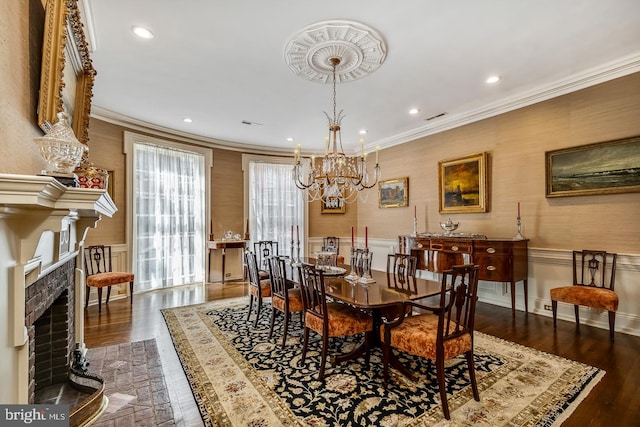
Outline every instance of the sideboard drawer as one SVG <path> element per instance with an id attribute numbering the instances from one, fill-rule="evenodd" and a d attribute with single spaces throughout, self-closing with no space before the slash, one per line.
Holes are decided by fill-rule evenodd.
<path id="1" fill-rule="evenodd" d="M 488 240 L 484 241 L 475 241 L 475 247 L 474 254 L 481 255 L 508 255 L 512 254 L 513 250 L 513 246 L 512 242 L 498 241 L 493 241 Z"/>
<path id="2" fill-rule="evenodd" d="M 512 267 L 512 256 L 482 254 L 477 252 L 474 255 L 473 263 L 479 265 L 479 280 L 504 282 L 511 281 L 513 268 Z"/>
<path id="3" fill-rule="evenodd" d="M 472 242 L 467 240 L 448 240 L 432 239 L 430 243 L 430 249 L 433 251 L 437 251 L 453 253 L 472 253 Z"/>

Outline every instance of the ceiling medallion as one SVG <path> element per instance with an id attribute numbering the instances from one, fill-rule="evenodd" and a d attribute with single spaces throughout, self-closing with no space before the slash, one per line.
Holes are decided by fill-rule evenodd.
<path id="1" fill-rule="evenodd" d="M 386 45 L 381 35 L 373 29 L 363 24 L 351 21 L 323 21 L 306 27 L 293 36 L 285 48 L 285 59 L 291 70 L 299 76 L 308 80 L 324 83 L 328 82 L 332 77 L 334 70 L 330 58 L 340 58 L 339 66 L 335 70 L 335 78 L 338 83 L 356 80 L 368 76 L 379 68 L 386 58 Z"/>

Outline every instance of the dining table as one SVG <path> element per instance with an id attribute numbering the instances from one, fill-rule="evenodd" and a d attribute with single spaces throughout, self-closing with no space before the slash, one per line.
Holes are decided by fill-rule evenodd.
<path id="1" fill-rule="evenodd" d="M 419 300 L 439 295 L 441 290 L 441 282 L 419 278 L 410 278 L 403 283 L 386 271 L 372 270 L 371 275 L 373 281 L 368 283 L 360 283 L 356 281 L 348 280 L 344 276 L 350 272 L 350 265 L 338 265 L 337 268 L 327 268 L 328 273 L 324 274 L 325 294 L 334 300 L 345 303 L 370 313 L 373 320 L 373 345 L 380 345 L 380 336 L 379 331 L 385 314 L 394 313 L 391 309 L 408 300 Z M 332 357 L 332 363 L 338 363 L 356 358 L 362 355 L 366 350 L 364 342 L 348 354 Z M 288 262 L 289 270 L 288 279 L 294 284 L 298 283 L 297 265 Z M 391 363 L 394 367 L 404 372 L 405 368 L 401 364 Z M 306 258 L 303 262 L 315 265 L 315 258 Z M 433 301 L 437 304 L 440 301 Z"/>

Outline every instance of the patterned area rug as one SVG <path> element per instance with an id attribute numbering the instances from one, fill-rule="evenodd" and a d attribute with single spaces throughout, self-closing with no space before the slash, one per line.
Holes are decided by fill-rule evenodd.
<path id="1" fill-rule="evenodd" d="M 109 400 L 109 404 L 104 413 L 91 426 L 174 426 L 173 412 L 170 402 L 169 396 L 155 339 L 142 341 L 88 349 L 87 358 L 90 362 L 90 372 L 100 375 L 105 381 L 105 395 Z"/>
<path id="2" fill-rule="evenodd" d="M 445 420 L 442 413 L 434 365 L 429 361 L 402 354 L 400 360 L 418 374 L 419 380 L 414 383 L 392 369 L 391 382 L 385 386 L 382 376 L 382 355 L 379 349 L 372 351 L 370 369 L 366 370 L 362 359 L 327 367 L 324 384 L 316 380 L 320 356 L 321 342 L 316 338 L 311 341 L 305 365 L 299 366 L 301 352 L 300 337 L 289 337 L 284 351 L 280 347 L 281 325 L 276 323 L 273 340 L 268 340 L 270 307 L 267 303 L 257 328 L 246 322 L 248 300 L 244 298 L 163 310 L 163 314 L 205 424 L 209 426 L 286 426 L 297 425 L 320 426 L 460 426 L 474 425 L 499 426 L 513 425 L 542 426 L 558 425 L 569 416 L 605 373 L 595 368 L 476 332 L 475 356 L 476 370 L 481 401 L 473 401 L 464 358 L 456 358 L 447 362 L 448 399 L 452 417 L 451 421 Z M 335 339 L 335 351 L 344 352 L 358 344 L 356 339 Z M 299 318 L 294 315 L 289 334 L 300 334 Z"/>

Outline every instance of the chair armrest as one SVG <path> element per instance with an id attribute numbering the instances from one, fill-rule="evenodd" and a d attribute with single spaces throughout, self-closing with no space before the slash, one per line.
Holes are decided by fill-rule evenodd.
<path id="1" fill-rule="evenodd" d="M 414 307 L 432 312 L 434 314 L 438 314 L 442 312 L 443 308 L 444 307 L 437 306 L 439 307 L 429 306 L 416 301 L 406 300 L 408 301 L 403 301 L 403 306 L 409 306 Z"/>

